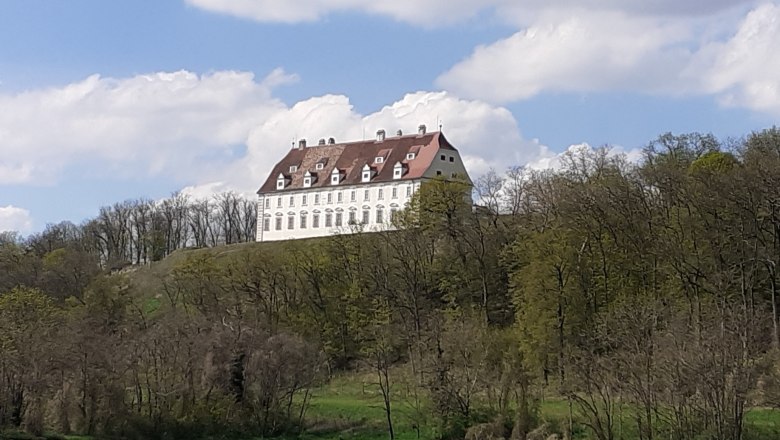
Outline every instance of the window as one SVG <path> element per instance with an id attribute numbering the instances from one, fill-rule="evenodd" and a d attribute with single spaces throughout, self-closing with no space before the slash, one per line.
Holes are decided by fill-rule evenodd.
<path id="1" fill-rule="evenodd" d="M 453 179 L 457 178 L 457 173 L 453 173 L 455 172 L 451 173 L 451 176 Z"/>
<path id="2" fill-rule="evenodd" d="M 392 187 L 392 197 L 393 199 L 397 199 L 398 194 L 397 187 Z"/>
<path id="3" fill-rule="evenodd" d="M 370 211 L 368 210 L 363 210 L 362 215 L 362 224 L 368 224 L 370 219 Z"/>
<path id="4" fill-rule="evenodd" d="M 328 193 L 327 194 L 327 203 L 330 204 L 332 203 L 332 193 L 330 192 Z"/>
<path id="5" fill-rule="evenodd" d="M 343 201 L 343 195 L 341 191 L 340 190 L 337 194 L 337 201 L 338 203 L 342 203 Z"/>
<path id="6" fill-rule="evenodd" d="M 320 203 L 320 194 L 318 193 L 319 194 L 315 194 L 314 199 L 314 205 L 319 205 Z"/>
<path id="7" fill-rule="evenodd" d="M 400 167 L 398 167 L 394 169 L 394 178 L 400 178 L 402 175 L 402 168 Z"/>
<path id="8" fill-rule="evenodd" d="M 364 201 L 369 201 L 370 199 L 370 190 L 366 189 L 365 191 L 364 189 Z"/>
<path id="9" fill-rule="evenodd" d="M 277 208 L 282 208 L 282 206 L 283 202 L 282 197 L 278 197 L 277 200 Z"/>
<path id="10" fill-rule="evenodd" d="M 302 229 L 306 229 L 307 227 L 307 215 L 302 213 L 300 217 L 300 228 Z"/>
<path id="11" fill-rule="evenodd" d="M 351 202 L 355 202 L 356 200 L 356 191 L 354 190 L 352 190 L 350 194 L 350 200 Z"/>
<path id="12" fill-rule="evenodd" d="M 383 189 L 381 188 L 379 189 L 378 190 L 378 200 L 383 200 Z"/>
<path id="13" fill-rule="evenodd" d="M 302 196 L 302 206 L 306 206 L 307 204 L 307 195 L 305 194 L 303 195 Z"/>
<path id="14" fill-rule="evenodd" d="M 315 169 L 318 170 L 322 170 L 324 168 L 324 164 L 322 163 L 318 163 L 315 165 Z"/>
<path id="15" fill-rule="evenodd" d="M 312 228 L 319 228 L 319 221 L 320 217 L 319 214 L 314 213 L 312 217 Z"/>
<path id="16" fill-rule="evenodd" d="M 407 153 L 406 158 L 407 160 L 411 160 L 415 159 L 415 153 Z"/>
<path id="17" fill-rule="evenodd" d="M 394 222 L 397 214 L 397 209 L 395 208 L 391 208 L 390 213 L 390 219 L 391 223 Z"/>
<path id="18" fill-rule="evenodd" d="M 355 224 L 356 222 L 356 211 L 353 210 L 349 212 L 349 219 L 348 224 Z"/>
<path id="19" fill-rule="evenodd" d="M 338 211 L 335 215 L 335 222 L 337 227 L 341 227 L 342 225 L 343 214 L 339 212 Z"/>
<path id="20" fill-rule="evenodd" d="M 452 156 L 449 157 L 449 162 L 454 162 L 454 157 Z"/>
<path id="21" fill-rule="evenodd" d="M 384 221 L 383 214 L 383 210 L 382 208 L 378 208 L 376 212 L 376 223 L 378 224 L 382 224 Z"/>
<path id="22" fill-rule="evenodd" d="M 282 229 L 282 217 L 276 217 L 275 222 L 275 230 L 277 230 L 277 231 Z"/>
<path id="23" fill-rule="evenodd" d="M 283 179 L 279 179 L 278 181 L 277 179 L 277 189 L 283 189 L 284 187 L 284 181 Z"/>
<path id="24" fill-rule="evenodd" d="M 270 208 L 270 198 L 265 198 L 264 206 L 266 210 Z"/>
<path id="25" fill-rule="evenodd" d="M 289 205 L 290 207 L 294 207 L 295 205 L 294 196 L 290 196 L 289 199 Z"/>
<path id="26" fill-rule="evenodd" d="M 446 156 L 445 155 L 441 155 L 440 158 L 440 160 L 444 161 L 446 160 Z"/>
<path id="27" fill-rule="evenodd" d="M 412 189 L 412 185 L 408 185 L 406 188 L 406 196 L 407 198 L 411 196 Z"/>
<path id="28" fill-rule="evenodd" d="M 383 157 L 379 156 L 380 157 L 375 157 L 374 163 L 380 164 L 383 163 Z"/>
<path id="29" fill-rule="evenodd" d="M 265 218 L 264 220 L 263 218 L 263 231 L 269 231 L 270 229 L 270 220 L 269 218 Z"/>
<path id="30" fill-rule="evenodd" d="M 292 173 L 296 172 L 298 168 L 297 165 L 291 165 L 289 168 L 289 172 Z"/>
<path id="31" fill-rule="evenodd" d="M 333 174 L 331 178 L 331 184 L 338 184 L 339 182 L 339 178 L 338 174 Z"/>
<path id="32" fill-rule="evenodd" d="M 307 188 L 311 186 L 311 177 L 305 177 L 303 181 L 303 185 L 306 189 Z"/>
<path id="33" fill-rule="evenodd" d="M 370 181 L 371 176 L 371 172 L 369 171 L 364 171 L 362 174 L 362 182 L 366 182 Z"/>
<path id="34" fill-rule="evenodd" d="M 287 229 L 290 230 L 294 229 L 294 228 L 295 217 L 292 215 L 289 216 L 288 217 L 288 222 Z"/>
<path id="35" fill-rule="evenodd" d="M 438 176 L 442 175 L 442 173 L 439 169 L 438 171 L 437 169 L 436 174 Z"/>
<path id="36" fill-rule="evenodd" d="M 329 228 L 332 227 L 332 214 L 330 213 L 326 213 L 325 216 L 325 227 Z"/>

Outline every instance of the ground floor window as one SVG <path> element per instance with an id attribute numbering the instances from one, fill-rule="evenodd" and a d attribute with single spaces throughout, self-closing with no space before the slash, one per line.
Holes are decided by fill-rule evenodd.
<path id="1" fill-rule="evenodd" d="M 368 224 L 370 220 L 370 211 L 368 210 L 364 210 L 362 213 L 362 224 Z"/>
<path id="2" fill-rule="evenodd" d="M 376 212 L 376 223 L 378 224 L 382 224 L 384 221 L 383 209 L 379 208 L 378 208 Z"/>
<path id="3" fill-rule="evenodd" d="M 281 230 L 282 228 L 282 218 L 280 217 L 276 217 L 275 222 L 275 230 Z"/>
<path id="4" fill-rule="evenodd" d="M 326 213 L 325 216 L 325 227 L 332 227 L 332 214 L 330 213 Z"/>
<path id="5" fill-rule="evenodd" d="M 295 217 L 291 215 L 288 218 L 288 222 L 287 229 L 291 230 L 295 228 L 294 227 Z"/>
<path id="6" fill-rule="evenodd" d="M 343 214 L 341 213 L 336 213 L 335 218 L 336 227 L 340 227 L 342 226 Z"/>
<path id="7" fill-rule="evenodd" d="M 312 219 L 312 228 L 319 228 L 319 221 L 320 217 L 319 214 L 313 214 Z"/>
<path id="8" fill-rule="evenodd" d="M 270 229 L 270 220 L 269 218 L 265 218 L 263 221 L 263 230 L 265 231 L 269 231 Z"/>

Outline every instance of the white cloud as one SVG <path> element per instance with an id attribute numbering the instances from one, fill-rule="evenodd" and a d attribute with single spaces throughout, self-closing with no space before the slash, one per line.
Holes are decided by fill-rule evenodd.
<path id="1" fill-rule="evenodd" d="M 249 72 L 218 72 L 201 76 L 188 72 L 161 72 L 121 79 L 108 79 L 95 76 L 61 87 L 30 91 L 14 95 L 0 95 L 0 184 L 33 185 L 44 183 L 54 184 L 71 175 L 66 171 L 78 168 L 80 172 L 121 178 L 131 182 L 153 176 L 167 176 L 183 185 L 185 193 L 199 198 L 228 189 L 251 194 L 261 185 L 273 165 L 284 156 L 296 138 L 307 138 L 313 144 L 320 138 L 334 137 L 341 142 L 374 136 L 376 130 L 415 132 L 422 122 L 432 130 L 441 122 L 449 140 L 460 149 L 470 172 L 478 174 L 490 167 L 502 168 L 532 160 L 548 153 L 544 145 L 523 139 L 514 117 L 507 109 L 475 100 L 460 99 L 447 92 L 413 92 L 371 114 L 357 114 L 347 96 L 332 95 L 310 98 L 289 107 L 272 96 L 272 87 L 297 79 L 278 69 L 258 83 Z"/>
<path id="2" fill-rule="evenodd" d="M 775 73 L 780 69 L 780 52 L 774 49 L 780 41 L 777 3 L 753 0 L 430 0 L 422 2 L 415 0 L 185 0 L 191 5 L 206 10 L 266 22 L 296 22 L 321 20 L 330 14 L 347 11 L 379 15 L 424 27 L 458 24 L 486 13 L 519 29 L 513 35 L 487 45 L 477 47 L 470 56 L 450 68 L 437 79 L 437 85 L 461 96 L 496 103 L 506 103 L 530 98 L 540 93 L 625 92 L 658 95 L 713 95 L 724 105 L 739 106 L 774 115 L 780 114 L 780 84 Z"/>
<path id="3" fill-rule="evenodd" d="M 447 23 L 452 23 L 472 16 L 481 10 L 490 8 L 505 0 L 437 0 L 421 2 L 417 0 L 185 0 L 188 4 L 210 11 L 249 19 L 261 22 L 272 22 L 293 23 L 315 21 L 335 12 L 356 11 L 369 14 L 376 14 L 427 27 L 432 27 Z"/>
<path id="4" fill-rule="evenodd" d="M 507 102 L 529 98 L 543 91 L 566 92 L 617 90 L 637 90 L 652 91 L 680 87 L 679 73 L 690 54 L 681 44 L 689 38 L 687 27 L 676 21 L 669 22 L 655 18 L 641 18 L 614 12 L 581 12 L 564 17 L 554 14 L 544 17 L 534 25 L 507 38 L 486 46 L 480 46 L 465 60 L 457 64 L 438 79 L 438 84 L 461 95 L 489 100 L 493 102 Z"/>
<path id="5" fill-rule="evenodd" d="M 254 192 L 264 181 L 274 164 L 284 156 L 297 138 L 306 138 L 310 144 L 315 144 L 321 138 L 334 137 L 338 142 L 372 137 L 379 128 L 393 135 L 398 128 L 407 133 L 415 133 L 419 124 L 426 124 L 430 130 L 436 129 L 437 120 L 442 123 L 445 135 L 461 152 L 469 172 L 475 176 L 492 167 L 502 169 L 510 165 L 523 163 L 550 154 L 544 145 L 523 138 L 514 118 L 508 110 L 478 101 L 463 100 L 445 92 L 418 92 L 408 94 L 398 101 L 371 114 L 363 115 L 355 112 L 347 97 L 339 95 L 327 95 L 302 101 L 285 110 L 276 113 L 252 130 L 247 142 L 248 148 L 247 156 L 238 161 L 219 178 L 187 189 L 188 193 L 202 196 L 228 188 L 244 193 Z"/>
<path id="6" fill-rule="evenodd" d="M 27 233 L 32 230 L 33 222 L 29 211 L 12 205 L 0 206 L 0 232 L 13 231 L 21 233 Z"/>
<path id="7" fill-rule="evenodd" d="M 475 49 L 471 55 L 440 76 L 436 81 L 440 86 L 464 96 L 499 103 L 523 100 L 544 92 L 591 92 L 616 91 L 658 95 L 713 95 L 724 105 L 745 107 L 755 111 L 776 115 L 780 114 L 780 55 L 780 4 L 768 3 L 747 11 L 731 8 L 714 15 L 699 17 L 685 16 L 683 7 L 671 15 L 651 14 L 636 10 L 627 2 L 622 11 L 609 10 L 610 2 L 605 2 L 600 10 L 575 9 L 567 11 L 551 8 L 535 16 L 531 25 L 509 37 Z M 712 13 L 727 6 L 722 2 L 713 6 Z M 656 2 L 657 12 L 664 11 L 665 2 Z"/>
<path id="8" fill-rule="evenodd" d="M 689 70 L 690 75 L 703 75 L 705 91 L 719 95 L 723 105 L 740 106 L 780 116 L 780 50 L 780 5 L 766 4 L 752 11 L 744 18 L 735 34 L 726 43 L 715 42 L 704 48 Z"/>
<path id="9" fill-rule="evenodd" d="M 563 152 L 542 156 L 537 159 L 527 163 L 527 167 L 534 170 L 547 170 L 545 169 L 559 170 L 563 168 L 565 162 L 564 159 L 567 156 L 579 156 L 592 153 L 597 150 L 587 143 L 572 144 Z M 621 146 L 609 146 L 608 156 L 623 156 L 629 162 L 634 163 L 638 163 L 642 160 L 643 152 L 641 148 L 636 148 L 627 150 Z"/>
<path id="10" fill-rule="evenodd" d="M 251 128 L 285 105 L 271 96 L 272 86 L 296 79 L 277 70 L 266 81 L 256 82 L 251 73 L 224 71 L 201 76 L 185 71 L 156 73 L 121 79 L 103 78 L 97 75 L 69 85 L 14 94 L 0 94 L 0 184 L 21 183 L 49 184 L 56 182 L 63 169 L 81 163 L 98 164 L 87 171 L 96 174 L 124 174 L 129 177 L 165 173 L 182 178 L 188 177 L 208 164 L 198 158 L 205 156 L 217 161 L 231 159 L 231 147 L 244 142 Z"/>
<path id="11" fill-rule="evenodd" d="M 185 0 L 188 4 L 208 11 L 240 17 L 262 22 L 298 23 L 318 20 L 337 12 L 354 11 L 385 16 L 401 21 L 426 27 L 433 27 L 456 23 L 475 16 L 482 11 L 493 10 L 500 19 L 518 23 L 525 23 L 542 11 L 579 9 L 624 12 L 641 15 L 664 15 L 697 16 L 707 15 L 742 4 L 753 4 L 756 0 L 549 0 L 525 0 L 521 2 L 514 0 L 303 0 Z"/>

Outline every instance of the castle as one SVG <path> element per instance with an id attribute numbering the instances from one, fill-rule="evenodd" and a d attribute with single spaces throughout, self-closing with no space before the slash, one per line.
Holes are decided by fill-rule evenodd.
<path id="1" fill-rule="evenodd" d="M 375 139 L 336 144 L 335 139 L 320 139 L 316 146 L 308 146 L 305 139 L 300 140 L 296 148 L 291 149 L 283 159 L 276 164 L 265 182 L 259 189 L 257 233 L 257 241 L 262 242 L 323 236 L 360 231 L 378 231 L 392 228 L 390 220 L 397 211 L 403 209 L 425 180 L 437 178 L 468 178 L 463 162 L 456 148 L 449 143 L 441 131 L 428 133 L 425 125 L 420 125 L 416 134 L 405 135 L 399 130 L 394 137 L 387 137 L 384 130 L 378 130 Z"/>

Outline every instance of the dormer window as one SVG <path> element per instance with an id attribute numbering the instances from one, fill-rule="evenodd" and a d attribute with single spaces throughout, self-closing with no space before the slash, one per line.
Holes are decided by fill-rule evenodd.
<path id="1" fill-rule="evenodd" d="M 383 160 L 384 158 L 380 156 L 376 157 L 375 158 L 374 163 L 379 164 L 383 163 Z"/>
<path id="2" fill-rule="evenodd" d="M 306 188 L 312 187 L 311 186 L 314 180 L 314 176 L 308 171 L 304 174 L 303 185 L 303 187 Z"/>
<path id="3" fill-rule="evenodd" d="M 393 170 L 393 178 L 396 179 L 400 179 L 403 175 L 403 166 L 404 165 L 399 162 L 397 162 L 394 167 Z"/>
<path id="4" fill-rule="evenodd" d="M 292 173 L 297 172 L 298 168 L 298 166 L 296 165 L 291 165 L 289 168 L 289 172 Z"/>
<path id="5" fill-rule="evenodd" d="M 334 168 L 331 174 L 331 185 L 335 185 L 339 184 L 341 179 L 340 172 L 337 168 Z"/>
<path id="6" fill-rule="evenodd" d="M 324 164 L 322 163 L 318 163 L 315 165 L 315 169 L 318 170 L 322 170 L 324 168 Z"/>
<path id="7" fill-rule="evenodd" d="M 370 182 L 372 175 L 372 171 L 368 164 L 367 164 L 363 167 L 362 172 L 362 182 Z"/>
<path id="8" fill-rule="evenodd" d="M 285 175 L 280 173 L 277 179 L 276 188 L 277 190 L 282 189 L 284 189 L 286 185 L 286 177 L 284 176 Z"/>
<path id="9" fill-rule="evenodd" d="M 406 158 L 406 160 L 414 160 L 416 155 L 414 154 L 416 153 L 407 153 Z"/>

